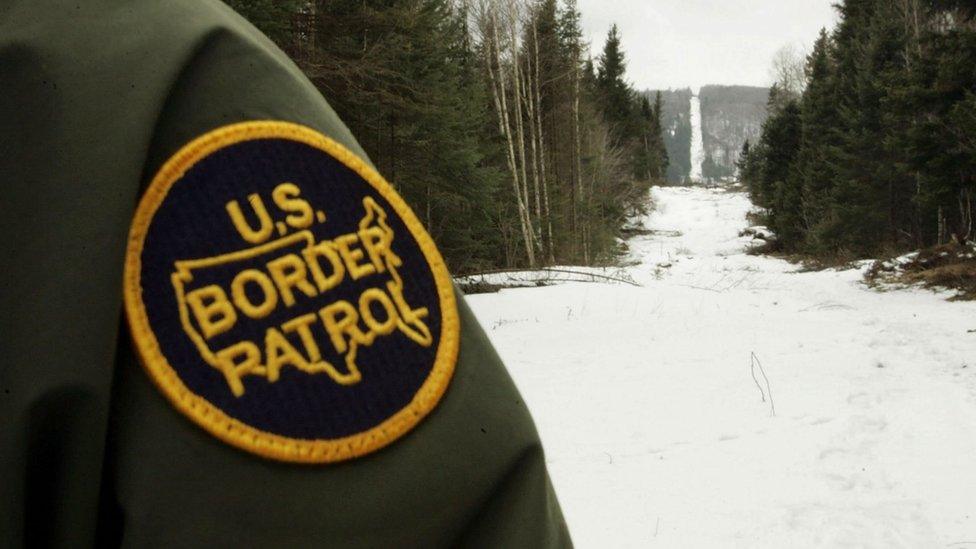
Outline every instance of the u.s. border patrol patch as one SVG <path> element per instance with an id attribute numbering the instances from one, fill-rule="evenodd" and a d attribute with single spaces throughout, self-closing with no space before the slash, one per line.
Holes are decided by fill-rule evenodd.
<path id="1" fill-rule="evenodd" d="M 459 323 L 453 287 L 442 257 L 412 211 L 380 175 L 349 150 L 310 128 L 283 122 L 248 122 L 217 129 L 189 143 L 165 164 L 149 186 L 136 212 L 129 236 L 124 279 L 125 304 L 133 338 L 145 368 L 162 392 L 181 412 L 221 440 L 261 456 L 292 462 L 321 463 L 342 461 L 375 451 L 405 434 L 434 409 L 450 381 L 458 353 Z"/>

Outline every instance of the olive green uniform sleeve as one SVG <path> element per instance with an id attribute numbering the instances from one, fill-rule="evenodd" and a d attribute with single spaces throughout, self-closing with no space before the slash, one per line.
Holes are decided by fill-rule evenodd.
<path id="1" fill-rule="evenodd" d="M 412 432 L 378 453 L 339 465 L 299 466 L 265 460 L 225 445 L 177 413 L 142 372 L 121 318 L 121 279 L 127 229 L 142 190 L 163 162 L 186 142 L 216 127 L 247 120 L 285 120 L 309 126 L 366 156 L 326 101 L 282 52 L 223 4 L 205 0 L 127 1 L 9 0 L 0 5 L 0 78 L 5 92 L 0 107 L 0 249 L 0 448 L 0 546 L 280 547 L 564 547 L 572 545 L 546 470 L 541 444 L 524 402 L 469 308 L 460 300 L 462 335 L 457 371 L 439 407 Z"/>

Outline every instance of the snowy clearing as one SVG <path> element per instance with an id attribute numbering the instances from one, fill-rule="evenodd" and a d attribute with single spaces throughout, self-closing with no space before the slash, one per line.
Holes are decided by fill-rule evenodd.
<path id="1" fill-rule="evenodd" d="M 879 293 L 864 287 L 859 270 L 800 273 L 788 262 L 743 254 L 751 238 L 737 236 L 747 225 L 748 200 L 744 194 L 704 188 L 655 188 L 656 210 L 645 223 L 657 232 L 629 241 L 636 265 L 624 271 L 643 286 L 571 283 L 468 297 L 528 402 L 542 435 L 553 479 L 576 545 L 584 548 L 623 547 L 976 547 L 976 332 L 976 303 L 949 303 L 945 295 L 919 289 Z M 763 367 L 751 367 L 753 351 Z"/>

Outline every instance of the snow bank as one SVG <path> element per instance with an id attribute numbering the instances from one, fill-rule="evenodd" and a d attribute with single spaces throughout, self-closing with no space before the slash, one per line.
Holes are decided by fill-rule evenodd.
<path id="1" fill-rule="evenodd" d="M 543 288 L 519 289 L 469 297 L 472 305 L 532 408 L 546 448 L 550 471 L 578 547 L 941 547 L 976 538 L 976 337 L 976 303 L 946 303 L 945 295 L 919 290 L 878 293 L 863 286 L 861 270 L 804 272 L 784 261 L 742 253 L 754 236 L 740 236 L 750 204 L 744 194 L 696 188 L 657 188 L 653 193 L 659 207 L 645 222 L 654 232 L 628 241 L 635 264 L 625 272 L 643 287 L 572 282 Z M 755 351 L 767 375 L 776 416 L 753 379 L 750 356 Z"/>

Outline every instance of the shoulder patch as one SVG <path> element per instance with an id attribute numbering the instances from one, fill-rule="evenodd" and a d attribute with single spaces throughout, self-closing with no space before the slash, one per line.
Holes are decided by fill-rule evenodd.
<path id="1" fill-rule="evenodd" d="M 204 134 L 177 152 L 155 176 L 136 210 L 128 242 L 124 279 L 125 306 L 134 344 L 151 379 L 178 410 L 219 439 L 260 456 L 289 462 L 330 463 L 358 457 L 382 448 L 407 433 L 436 407 L 452 377 L 459 347 L 459 322 L 453 286 L 445 264 L 428 233 L 400 196 L 373 168 L 340 144 L 307 127 L 285 122 L 264 121 L 235 124 Z"/>

